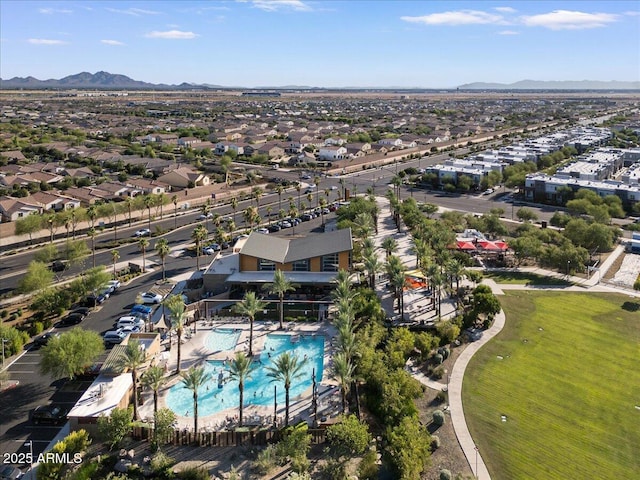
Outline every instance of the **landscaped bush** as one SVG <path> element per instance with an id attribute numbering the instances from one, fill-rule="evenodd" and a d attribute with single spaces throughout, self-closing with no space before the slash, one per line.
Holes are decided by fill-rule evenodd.
<path id="1" fill-rule="evenodd" d="M 436 435 L 432 435 L 431 438 L 431 450 L 432 452 L 440 448 L 441 444 L 440 438 Z"/>
<path id="2" fill-rule="evenodd" d="M 633 286 L 634 290 L 640 290 L 640 274 L 635 281 Z"/>
<path id="3" fill-rule="evenodd" d="M 433 359 L 436 364 L 439 365 L 443 363 L 444 359 L 443 354 L 442 356 L 439 352 L 438 354 L 434 355 Z"/>
<path id="4" fill-rule="evenodd" d="M 436 396 L 436 400 L 440 403 L 447 401 L 448 396 L 447 392 L 443 391 L 439 391 Z"/>
<path id="5" fill-rule="evenodd" d="M 443 366 L 439 366 L 436 368 L 432 370 L 431 376 L 432 378 L 438 380 L 444 377 L 445 370 Z"/>
<path id="6" fill-rule="evenodd" d="M 378 471 L 379 469 L 377 463 L 377 453 L 375 449 L 370 449 L 363 457 L 358 466 L 358 478 L 362 480 L 376 480 L 378 477 Z"/>
<path id="7" fill-rule="evenodd" d="M 9 314 L 8 310 L 4 309 L 1 311 L 0 312 L 0 318 L 5 319 L 8 315 Z"/>
<path id="8" fill-rule="evenodd" d="M 262 475 L 268 474 L 277 464 L 278 460 L 275 449 L 274 445 L 269 445 L 259 452 L 255 461 L 254 462 L 254 467 L 257 472 Z"/>
<path id="9" fill-rule="evenodd" d="M 193 468 L 188 468 L 179 473 L 179 478 L 183 480 L 209 480 L 210 476 L 207 470 L 202 468 L 192 467 Z"/>
<path id="10" fill-rule="evenodd" d="M 447 360 L 446 359 L 450 356 L 450 348 L 447 346 L 446 346 L 438 349 L 438 354 L 442 355 L 443 359 Z"/>
<path id="11" fill-rule="evenodd" d="M 35 322 L 31 324 L 31 325 L 28 332 L 30 336 L 35 336 L 40 334 L 44 330 L 44 326 L 42 322 Z"/>
<path id="12" fill-rule="evenodd" d="M 432 413 L 433 423 L 438 427 L 444 425 L 445 421 L 445 417 L 444 413 L 440 410 L 437 410 Z"/>
<path id="13" fill-rule="evenodd" d="M 151 459 L 150 465 L 153 472 L 155 476 L 160 476 L 169 468 L 170 468 L 174 461 L 164 453 L 159 450 Z"/>
<path id="14" fill-rule="evenodd" d="M 442 480 L 451 480 L 452 478 L 452 474 L 449 470 L 445 469 L 441 469 L 439 473 L 439 479 Z"/>
<path id="15" fill-rule="evenodd" d="M 306 455 L 301 454 L 291 458 L 291 467 L 294 472 L 299 473 L 303 473 L 308 471 L 310 467 L 310 462 Z"/>

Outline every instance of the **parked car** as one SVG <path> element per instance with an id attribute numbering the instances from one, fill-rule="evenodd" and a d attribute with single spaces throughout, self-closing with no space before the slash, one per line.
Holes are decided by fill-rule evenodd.
<path id="1" fill-rule="evenodd" d="M 31 422 L 37 425 L 41 423 L 58 424 L 66 423 L 68 410 L 65 406 L 54 404 L 49 405 L 39 406 L 34 409 L 31 414 Z"/>
<path id="2" fill-rule="evenodd" d="M 79 314 L 68 314 L 60 320 L 59 325 L 62 326 L 74 325 L 79 323 L 85 318 L 83 315 Z"/>
<path id="3" fill-rule="evenodd" d="M 107 331 L 103 337 L 104 343 L 108 345 L 119 344 L 125 339 L 128 334 L 120 330 L 114 330 L 112 331 Z"/>
<path id="4" fill-rule="evenodd" d="M 141 328 L 144 327 L 144 320 L 134 316 L 125 316 L 120 318 L 119 318 L 116 324 L 116 329 L 119 329 L 130 326 L 137 326 Z"/>
<path id="5" fill-rule="evenodd" d="M 55 338 L 60 336 L 60 332 L 49 332 L 37 338 L 33 341 L 33 345 L 35 348 L 39 348 L 47 345 L 52 338 Z"/>
<path id="6" fill-rule="evenodd" d="M 121 282 L 117 280 L 112 280 L 107 283 L 107 287 L 111 289 L 112 293 L 113 292 L 119 289 L 121 285 Z"/>
<path id="7" fill-rule="evenodd" d="M 150 317 L 150 315 L 139 311 L 132 311 L 127 315 L 130 316 L 135 317 L 139 319 L 144 322 L 148 321 Z"/>
<path id="8" fill-rule="evenodd" d="M 144 314 L 151 315 L 152 311 L 153 311 L 152 307 L 145 305 L 140 304 L 136 304 L 131 308 L 131 312 L 140 312 Z"/>
<path id="9" fill-rule="evenodd" d="M 162 302 L 163 297 L 160 295 L 155 293 L 149 292 L 144 292 L 140 294 L 141 299 L 144 304 L 158 304 Z"/>
<path id="10" fill-rule="evenodd" d="M 222 249 L 225 249 L 229 248 L 231 244 L 227 241 L 223 241 L 221 245 Z"/>
<path id="11" fill-rule="evenodd" d="M 330 213 L 330 210 L 327 208 L 323 208 L 321 211 L 322 214 L 325 215 Z"/>
<path id="12" fill-rule="evenodd" d="M 10 465 L 4 465 L 0 467 L 0 480 L 14 480 L 18 479 L 23 478 L 23 472 L 19 469 Z"/>
<path id="13" fill-rule="evenodd" d="M 54 272 L 60 272 L 64 271 L 67 267 L 67 263 L 63 261 L 59 260 L 55 260 L 57 261 L 53 261 L 49 267 L 50 270 Z"/>
<path id="14" fill-rule="evenodd" d="M 133 333 L 137 333 L 142 331 L 141 327 L 137 325 L 133 325 L 129 326 L 125 326 L 120 329 L 123 333 L 128 334 Z"/>
<path id="15" fill-rule="evenodd" d="M 151 234 L 151 233 L 150 229 L 146 228 L 145 229 L 141 229 L 137 230 L 134 234 L 135 237 L 139 237 L 150 236 Z"/>
<path id="16" fill-rule="evenodd" d="M 203 248 L 203 253 L 207 255 L 212 255 L 216 252 L 221 250 L 222 248 L 219 244 L 215 243 L 213 243 Z"/>
<path id="17" fill-rule="evenodd" d="M 273 224 L 268 227 L 268 231 L 271 233 L 277 232 L 281 230 L 281 228 L 280 226 L 276 224 Z"/>
<path id="18" fill-rule="evenodd" d="M 266 228 L 262 227 L 255 230 L 257 231 L 255 232 L 263 234 L 268 234 L 269 232 L 270 231 Z"/>
<path id="19" fill-rule="evenodd" d="M 280 224 L 282 228 L 291 228 L 292 224 L 288 221 L 282 221 Z"/>
<path id="20" fill-rule="evenodd" d="M 88 307 L 93 307 L 96 305 L 102 304 L 107 298 L 107 297 L 101 294 L 90 294 L 86 296 L 84 301 L 84 305 Z"/>
<path id="21" fill-rule="evenodd" d="M 76 313 L 80 314 L 85 315 L 85 318 L 90 312 L 91 314 L 92 309 L 88 307 L 75 307 L 77 308 L 73 308 L 69 313 L 73 314 Z"/>
<path id="22" fill-rule="evenodd" d="M 311 214 L 307 213 L 306 213 L 301 216 L 302 221 L 309 221 L 314 217 Z"/>
<path id="23" fill-rule="evenodd" d="M 334 191 L 337 190 L 338 187 L 334 185 L 330 187 L 330 190 Z"/>

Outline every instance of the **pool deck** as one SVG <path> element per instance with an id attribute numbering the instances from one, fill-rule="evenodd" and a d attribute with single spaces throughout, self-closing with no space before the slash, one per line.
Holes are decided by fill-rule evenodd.
<path id="1" fill-rule="evenodd" d="M 200 320 L 194 330 L 193 323 L 184 330 L 181 346 L 181 371 L 186 370 L 194 365 L 200 365 L 209 360 L 231 360 L 237 351 L 249 352 L 249 322 L 243 322 L 241 318 L 231 318 L 216 320 Z M 334 352 L 333 341 L 336 331 L 329 321 L 302 323 L 286 323 L 283 330 L 278 330 L 279 322 L 254 322 L 253 343 L 253 355 L 258 355 L 263 351 L 266 335 L 275 333 L 285 335 L 321 335 L 325 337 L 322 381 L 318 385 L 318 421 L 329 421 L 340 413 L 340 394 L 336 382 L 331 377 L 331 359 Z M 230 405 L 229 408 L 212 415 L 198 417 L 198 430 L 209 431 L 223 430 L 238 417 L 238 405 Z M 215 352 L 206 347 L 207 336 L 215 329 L 228 329 L 239 330 L 240 334 L 235 349 Z M 162 363 L 170 373 L 169 380 L 159 392 L 159 408 L 165 408 L 168 390 L 175 384 L 180 382 L 181 377 L 175 374 L 177 358 L 177 338 L 174 333 L 170 350 L 164 353 L 165 359 Z M 313 421 L 313 415 L 311 411 L 312 398 L 312 389 L 308 388 L 303 394 L 290 399 L 290 424 L 300 420 Z M 247 405 L 243 410 L 244 425 L 273 425 L 273 407 Z M 142 395 L 143 404 L 139 408 L 139 418 L 150 419 L 153 415 L 153 394 L 145 389 Z M 193 417 L 182 416 L 177 413 L 177 428 L 193 430 Z M 278 403 L 277 417 L 280 425 L 284 418 L 285 405 Z M 245 399 L 245 403 L 250 403 L 250 399 Z M 168 338 L 162 345 L 169 343 Z"/>

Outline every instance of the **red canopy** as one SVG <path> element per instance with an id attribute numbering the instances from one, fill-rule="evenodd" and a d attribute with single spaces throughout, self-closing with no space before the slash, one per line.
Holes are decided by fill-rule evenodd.
<path id="1" fill-rule="evenodd" d="M 473 242 L 467 241 L 457 241 L 457 248 L 461 250 L 476 250 L 476 246 Z"/>

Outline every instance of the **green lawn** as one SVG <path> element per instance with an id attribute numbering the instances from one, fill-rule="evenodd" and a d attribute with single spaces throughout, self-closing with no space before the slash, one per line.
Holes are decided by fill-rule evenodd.
<path id="1" fill-rule="evenodd" d="M 507 316 L 506 326 L 501 333 L 478 352 L 468 367 L 463 384 L 463 401 L 466 419 L 493 479 L 627 479 L 640 477 L 640 300 L 621 295 L 518 291 L 499 298 Z"/>
<path id="2" fill-rule="evenodd" d="M 510 271 L 501 272 L 495 271 L 497 272 L 483 272 L 483 276 L 493 280 L 497 283 L 516 284 L 539 286 L 543 285 L 546 286 L 550 285 L 557 286 L 566 286 L 571 285 L 571 282 L 558 278 L 544 276 L 528 272 L 508 272 Z"/>

